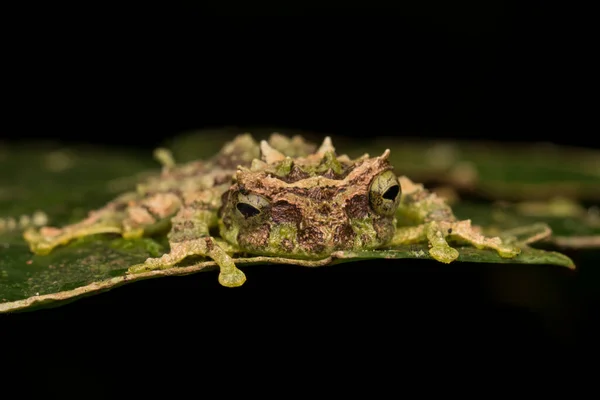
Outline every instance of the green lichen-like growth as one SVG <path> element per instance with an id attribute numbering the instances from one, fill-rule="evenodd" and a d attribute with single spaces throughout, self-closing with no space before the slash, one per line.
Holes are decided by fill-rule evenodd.
<path id="1" fill-rule="evenodd" d="M 330 170 L 339 175 L 343 173 L 343 166 L 338 160 L 333 149 L 324 153 L 323 159 L 322 163 L 318 166 L 318 172 L 324 172 Z"/>
<path id="2" fill-rule="evenodd" d="M 293 161 L 290 157 L 286 157 L 281 163 L 277 165 L 276 170 L 276 175 L 281 177 L 285 177 L 290 174 L 293 165 Z"/>

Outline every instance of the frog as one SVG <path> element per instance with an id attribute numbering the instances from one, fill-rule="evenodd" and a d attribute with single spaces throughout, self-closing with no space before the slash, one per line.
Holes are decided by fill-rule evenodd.
<path id="1" fill-rule="evenodd" d="M 177 164 L 168 149 L 160 148 L 153 153 L 162 166 L 162 170 L 140 182 L 134 190 L 123 193 L 99 209 L 91 211 L 82 221 L 60 227 L 47 226 L 26 229 L 24 237 L 33 253 L 43 255 L 80 237 L 98 234 L 117 234 L 128 240 L 167 232 L 169 251 L 158 257 L 149 257 L 142 263 L 130 266 L 126 273 L 137 274 L 175 267 L 187 257 L 198 256 L 213 260 L 219 269 L 218 282 L 225 287 L 240 287 L 246 282 L 246 275 L 235 264 L 234 257 L 241 254 L 302 260 L 319 260 L 341 251 L 367 251 L 417 243 L 428 243 L 430 258 L 448 264 L 458 259 L 459 251 L 448 242 L 456 242 L 474 246 L 479 249 L 493 249 L 503 258 L 513 258 L 521 252 L 516 245 L 504 242 L 498 237 L 486 237 L 469 219 L 459 220 L 446 200 L 424 186 L 396 173 L 390 161 L 391 149 L 386 149 L 378 156 L 363 155 L 355 159 L 337 152 L 329 135 L 318 146 L 297 135 L 290 138 L 275 132 L 266 140 L 257 141 L 250 133 L 244 133 L 227 142 L 214 157 Z"/>

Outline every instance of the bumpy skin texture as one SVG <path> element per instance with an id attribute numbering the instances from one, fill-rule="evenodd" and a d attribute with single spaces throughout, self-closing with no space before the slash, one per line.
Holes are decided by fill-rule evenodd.
<path id="1" fill-rule="evenodd" d="M 247 277 L 235 266 L 231 256 L 235 253 L 309 259 L 320 259 L 340 250 L 364 250 L 409 243 L 429 241 L 431 256 L 439 261 L 448 263 L 458 258 L 458 252 L 445 241 L 450 236 L 481 248 L 494 248 L 502 257 L 515 257 L 520 249 L 502 244 L 499 238 L 486 238 L 470 226 L 470 221 L 457 221 L 450 208 L 442 199 L 405 177 L 396 178 L 388 161 L 389 149 L 376 158 L 365 155 L 353 161 L 346 155 L 337 156 L 330 139 L 326 138 L 319 148 L 297 136 L 290 139 L 278 134 L 259 144 L 247 133 L 227 143 L 219 153 L 209 160 L 192 162 L 178 166 L 163 148 L 154 154 L 164 166 L 161 173 L 138 185 L 137 191 L 123 194 L 99 210 L 93 211 L 81 222 L 61 228 L 28 229 L 24 235 L 32 251 L 38 254 L 46 254 L 78 237 L 101 233 L 117 233 L 128 239 L 169 230 L 170 251 L 159 258 L 150 258 L 128 270 L 133 273 L 172 267 L 190 255 L 211 257 L 220 267 L 219 281 L 223 286 L 234 287 L 242 285 Z M 219 227 L 221 238 L 212 238 L 210 229 Z"/>
<path id="2" fill-rule="evenodd" d="M 353 161 L 346 156 L 336 157 L 331 142 L 327 140 L 316 153 L 306 157 L 290 158 L 263 145 L 266 162 L 255 162 L 251 168 L 240 168 L 234 178 L 234 183 L 225 194 L 219 220 L 221 236 L 229 242 L 253 254 L 304 258 L 309 259 L 322 258 L 338 250 L 374 249 L 390 241 L 395 233 L 395 212 L 399 199 L 399 185 L 387 160 L 389 150 L 379 157 L 366 157 Z M 386 213 L 379 212 L 371 205 L 370 199 L 389 206 Z M 394 186 L 398 189 L 390 200 L 380 197 L 389 186 Z M 382 175 L 392 178 L 388 181 L 377 180 L 381 187 L 371 185 L 375 177 Z M 382 206 L 378 205 L 377 210 L 382 210 Z"/>

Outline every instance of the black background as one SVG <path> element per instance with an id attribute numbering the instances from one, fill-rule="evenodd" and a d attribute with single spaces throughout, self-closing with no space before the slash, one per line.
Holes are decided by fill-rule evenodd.
<path id="1" fill-rule="evenodd" d="M 79 14 L 79 18 L 56 18 L 56 13 L 31 12 L 23 25 L 11 31 L 5 40 L 3 138 L 47 137 L 153 148 L 165 138 L 190 129 L 227 125 L 246 126 L 262 125 L 313 130 L 348 136 L 400 135 L 510 140 L 546 140 L 564 144 L 593 145 L 594 141 L 582 124 L 586 109 L 573 106 L 580 99 L 574 90 L 585 89 L 582 64 L 573 56 L 575 45 L 568 38 L 565 16 L 541 1 L 516 3 L 496 0 L 487 2 L 405 2 L 394 6 L 383 3 L 290 2 L 279 6 L 259 2 L 247 7 L 233 2 L 211 2 L 174 9 L 102 13 L 103 9 Z"/>
<path id="2" fill-rule="evenodd" d="M 186 130 L 227 126 L 269 126 L 316 131 L 340 136 L 367 137 L 387 135 L 518 141 L 550 141 L 564 145 L 597 146 L 572 110 L 577 75 L 572 72 L 559 15 L 542 2 L 453 2 L 411 2 L 394 7 L 381 3 L 292 2 L 277 6 L 255 2 L 251 7 L 221 1 L 188 6 L 176 11 L 159 9 L 74 11 L 74 19 L 56 10 L 25 13 L 25 22 L 6 36 L 3 84 L 2 139 L 31 140 L 40 138 L 152 149 L 165 139 Z M 222 356 L 245 367 L 266 356 L 272 365 L 306 363 L 323 373 L 340 367 L 372 368 L 384 360 L 396 369 L 414 351 L 438 361 L 440 352 L 450 350 L 454 361 L 468 353 L 496 354 L 495 350 L 519 348 L 519 359 L 534 360 L 541 354 L 562 354 L 589 332 L 588 305 L 576 294 L 574 273 L 551 267 L 470 265 L 442 266 L 414 260 L 401 268 L 388 262 L 360 263 L 315 270 L 295 267 L 252 267 L 245 287 L 231 291 L 218 286 L 215 273 L 140 282 L 52 310 L 2 317 L 10 332 L 21 332 L 16 326 L 42 333 L 47 340 L 40 347 L 56 361 L 91 351 L 101 354 L 116 344 L 126 353 L 136 343 L 152 343 L 153 353 L 169 348 L 183 355 L 191 348 L 205 355 L 224 348 Z M 82 385 L 93 384 L 81 372 Z M 54 337 L 70 338 L 56 346 Z"/>

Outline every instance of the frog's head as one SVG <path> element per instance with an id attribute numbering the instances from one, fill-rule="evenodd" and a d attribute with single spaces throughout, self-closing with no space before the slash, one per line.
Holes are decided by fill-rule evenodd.
<path id="1" fill-rule="evenodd" d="M 347 155 L 337 156 L 328 136 L 318 150 L 304 157 L 291 158 L 274 149 L 265 141 L 261 142 L 261 159 L 254 159 L 251 168 L 239 167 L 231 187 L 224 195 L 220 221 L 221 235 L 230 242 L 238 245 L 241 249 L 252 253 L 284 257 L 321 258 L 337 250 L 368 249 L 377 247 L 389 241 L 395 232 L 395 213 L 400 200 L 400 185 L 388 160 L 389 149 L 376 158 L 366 155 L 352 161 Z"/>

